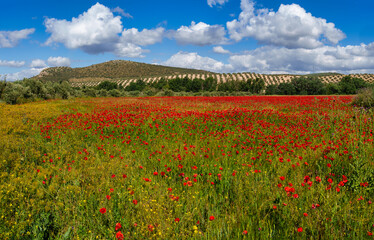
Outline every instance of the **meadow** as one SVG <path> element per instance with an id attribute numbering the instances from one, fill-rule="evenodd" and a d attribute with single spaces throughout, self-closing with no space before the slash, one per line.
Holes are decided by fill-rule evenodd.
<path id="1" fill-rule="evenodd" d="M 374 225 L 374 182 L 373 112 L 350 105 L 353 96 L 252 96 L 248 97 L 188 97 L 92 98 L 46 101 L 15 105 L 0 104 L 0 239 L 373 239 Z"/>

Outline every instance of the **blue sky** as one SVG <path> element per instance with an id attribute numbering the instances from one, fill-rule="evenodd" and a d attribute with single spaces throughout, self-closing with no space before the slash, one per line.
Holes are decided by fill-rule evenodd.
<path id="1" fill-rule="evenodd" d="M 81 67 L 116 59 L 120 59 L 173 66 L 203 69 L 218 72 L 296 73 L 300 74 L 313 72 L 374 73 L 374 19 L 371 15 L 374 8 L 374 2 L 369 0 L 352 1 L 344 0 L 313 0 L 296 0 L 292 1 L 268 0 L 259 1 L 245 0 L 186 0 L 174 1 L 168 0 L 158 1 L 140 0 L 134 1 L 126 0 L 76 1 L 12 0 L 14 1 L 0 1 L 0 79 L 16 80 L 35 75 L 47 67 L 60 66 Z"/>

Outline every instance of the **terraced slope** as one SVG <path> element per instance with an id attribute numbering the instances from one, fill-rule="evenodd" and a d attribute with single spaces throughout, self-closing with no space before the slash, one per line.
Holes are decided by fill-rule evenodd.
<path id="1" fill-rule="evenodd" d="M 98 85 L 101 81 L 108 80 L 113 81 L 125 87 L 131 83 L 137 81 L 139 78 L 148 83 L 157 81 L 162 78 L 169 79 L 178 78 L 176 77 L 182 78 L 187 77 L 191 79 L 198 78 L 207 79 L 205 78 L 212 77 L 217 79 L 218 83 L 234 80 L 241 81 L 251 79 L 261 78 L 265 80 L 265 85 L 269 85 L 282 83 L 289 82 L 295 77 L 299 77 L 302 75 L 272 75 L 252 73 L 235 73 L 225 74 L 212 73 L 208 74 L 177 74 L 161 76 L 153 77 L 131 77 L 119 79 L 99 78 L 75 78 L 69 79 L 73 86 L 94 86 Z M 336 75 L 319 76 L 324 83 L 336 83 L 340 81 L 346 75 L 340 74 L 334 74 Z M 350 74 L 350 76 L 364 79 L 366 82 L 373 83 L 374 81 L 374 74 Z"/>
<path id="2" fill-rule="evenodd" d="M 128 61 L 118 60 L 103 63 L 81 68 L 58 67 L 45 69 L 39 75 L 35 77 L 44 81 L 57 81 L 66 80 L 71 82 L 73 86 L 95 86 L 104 81 L 113 81 L 125 87 L 131 83 L 141 79 L 148 83 L 157 81 L 162 78 L 169 79 L 186 77 L 191 79 L 198 78 L 205 79 L 209 77 L 215 78 L 219 83 L 233 80 L 240 81 L 251 79 L 260 78 L 264 79 L 265 85 L 278 84 L 284 82 L 289 82 L 294 78 L 302 75 L 279 74 L 272 75 L 247 72 L 241 73 L 216 73 L 200 70 L 179 68 Z M 305 75 L 319 77 L 325 83 L 335 83 L 340 81 L 346 75 L 337 73 L 318 73 Z M 361 78 L 370 83 L 374 83 L 374 74 L 350 74 L 350 76 Z"/>

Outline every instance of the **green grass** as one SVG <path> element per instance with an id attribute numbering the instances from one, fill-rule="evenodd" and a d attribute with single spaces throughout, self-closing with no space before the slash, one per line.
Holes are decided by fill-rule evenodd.
<path id="1" fill-rule="evenodd" d="M 374 171 L 372 131 L 374 124 L 370 115 L 358 112 L 348 104 L 349 97 L 318 97 L 224 97 L 104 98 L 43 102 L 14 106 L 0 104 L 1 122 L 0 165 L 1 169 L 0 186 L 0 239 L 114 239 L 119 230 L 128 239 L 368 239 L 368 232 L 373 232 L 373 189 Z M 114 229 L 119 222 L 122 227 Z M 105 207 L 106 213 L 100 212 Z"/>

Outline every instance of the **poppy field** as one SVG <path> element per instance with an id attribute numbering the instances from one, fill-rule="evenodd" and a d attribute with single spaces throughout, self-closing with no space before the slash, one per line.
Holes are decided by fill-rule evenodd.
<path id="1" fill-rule="evenodd" d="M 253 96 L 249 97 L 171 97 L 78 99 L 38 102 L 13 106 L 0 104 L 0 234 L 0 239 L 373 239 L 374 225 L 374 158 L 373 135 L 374 125 L 372 112 L 351 105 L 352 96 Z"/>

